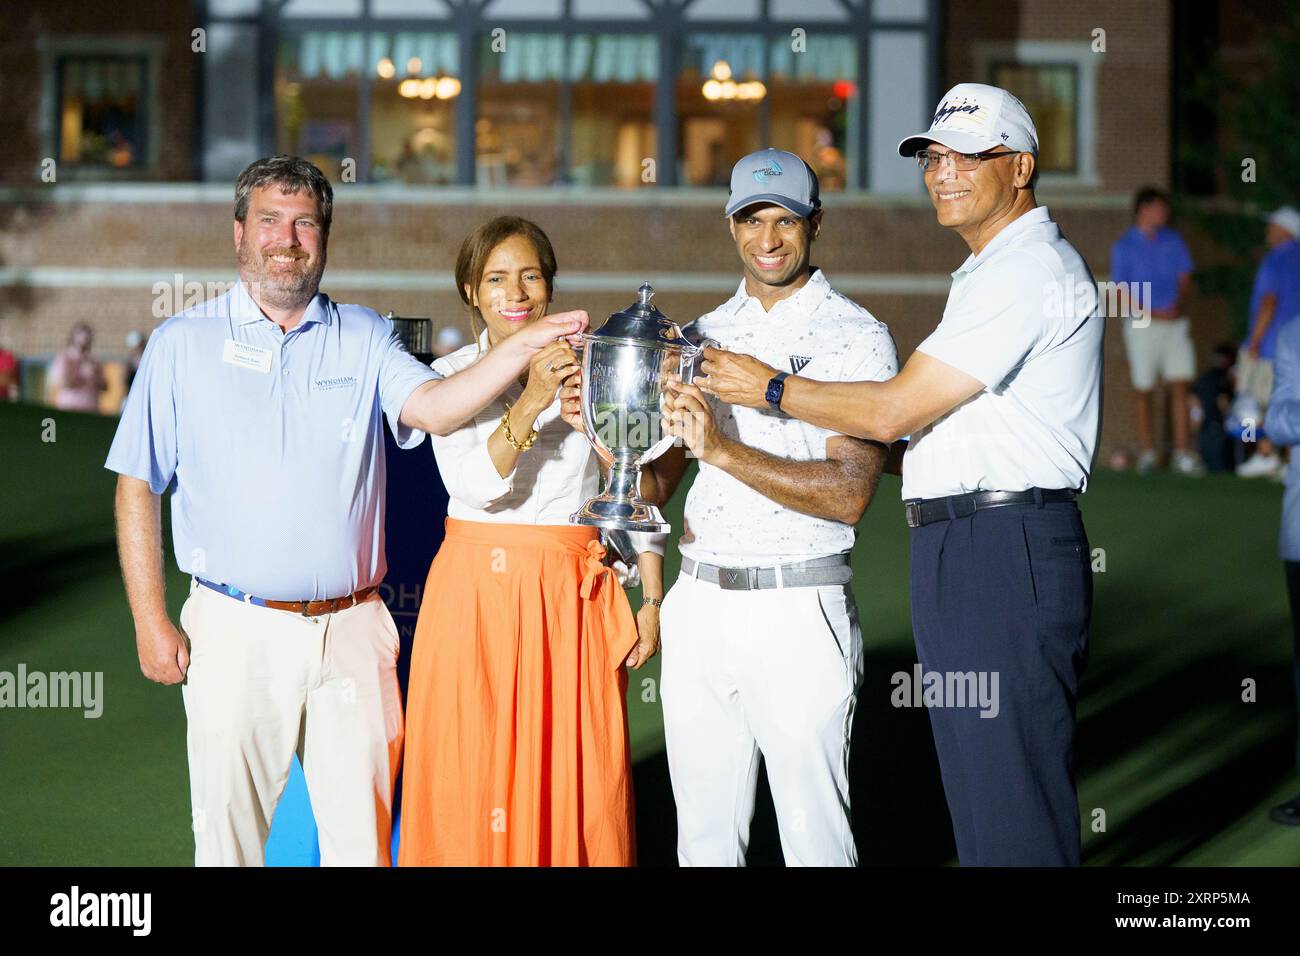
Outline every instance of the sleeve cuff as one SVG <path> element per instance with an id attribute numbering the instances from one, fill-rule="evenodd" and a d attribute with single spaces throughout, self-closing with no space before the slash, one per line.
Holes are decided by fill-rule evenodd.
<path id="1" fill-rule="evenodd" d="M 652 552 L 663 558 L 665 552 L 665 548 L 668 537 L 668 533 L 636 532 L 628 532 L 629 537 L 637 553 Z"/>

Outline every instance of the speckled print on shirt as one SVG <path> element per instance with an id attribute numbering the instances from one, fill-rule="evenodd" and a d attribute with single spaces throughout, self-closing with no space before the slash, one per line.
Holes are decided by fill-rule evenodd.
<path id="1" fill-rule="evenodd" d="M 897 351 L 887 327 L 863 308 L 835 291 L 818 269 L 805 286 L 768 312 L 741 286 L 729 301 L 692 324 L 728 350 L 752 355 L 780 370 L 790 372 L 805 360 L 800 376 L 825 381 L 887 380 L 898 373 Z M 854 543 L 853 525 L 803 514 L 780 505 L 719 469 L 702 462 L 685 504 L 685 529 L 680 541 L 680 552 L 699 561 L 728 566 L 770 565 L 848 551 Z M 729 437 L 778 457 L 800 461 L 826 459 L 825 441 L 837 433 L 771 411 L 732 406 L 710 399 L 720 429 Z"/>

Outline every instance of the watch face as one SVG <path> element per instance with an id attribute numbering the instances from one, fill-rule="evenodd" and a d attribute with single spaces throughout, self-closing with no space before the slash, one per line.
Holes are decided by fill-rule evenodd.
<path id="1" fill-rule="evenodd" d="M 784 380 L 774 380 L 768 383 L 765 397 L 766 401 L 773 407 L 778 407 L 783 393 Z"/>

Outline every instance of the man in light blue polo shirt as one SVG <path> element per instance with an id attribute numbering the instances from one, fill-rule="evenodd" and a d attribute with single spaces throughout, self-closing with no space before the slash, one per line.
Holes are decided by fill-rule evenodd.
<path id="1" fill-rule="evenodd" d="M 105 466 L 119 474 L 116 504 L 119 549 L 142 672 L 161 684 L 183 683 L 197 865 L 257 865 L 296 750 L 301 759 L 320 833 L 322 864 L 388 865 L 392 790 L 401 754 L 403 722 L 396 672 L 398 633 L 376 590 L 386 571 L 383 546 L 385 465 L 382 417 L 386 415 L 400 447 L 415 447 L 427 432 L 450 433 L 521 374 L 538 349 L 585 327 L 586 313 L 567 313 L 532 322 L 469 368 L 445 380 L 403 350 L 389 322 L 368 308 L 334 303 L 319 290 L 334 202 L 329 182 L 315 166 L 296 157 L 278 156 L 250 164 L 237 182 L 234 229 L 240 280 L 228 293 L 166 320 L 150 338 Z M 162 569 L 159 502 L 170 490 L 175 558 L 194 581 L 177 630 L 166 614 Z"/>
<path id="2" fill-rule="evenodd" d="M 1197 475 L 1204 470 L 1189 446 L 1188 390 L 1195 373 L 1195 353 L 1188 319 L 1182 310 L 1192 287 L 1193 262 L 1181 235 L 1168 225 L 1172 210 L 1167 194 L 1151 186 L 1139 191 L 1134 203 L 1134 225 L 1115 242 L 1111 251 L 1111 280 L 1121 289 L 1121 319 L 1132 384 L 1136 392 L 1136 422 L 1140 451 L 1136 466 L 1139 473 L 1151 472 L 1157 463 L 1152 424 L 1152 391 L 1163 381 L 1169 388 L 1173 447 L 1172 468 L 1182 474 Z"/>

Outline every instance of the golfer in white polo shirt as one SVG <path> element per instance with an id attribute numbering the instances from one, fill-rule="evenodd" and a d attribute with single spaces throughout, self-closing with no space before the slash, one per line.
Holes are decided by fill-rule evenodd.
<path id="1" fill-rule="evenodd" d="M 902 140 L 899 153 L 917 159 L 940 223 L 964 238 L 972 253 L 956 272 L 942 320 L 898 375 L 887 382 L 836 382 L 802 375 L 786 380 L 782 408 L 788 415 L 841 433 L 888 442 L 912 436 L 903 464 L 903 493 L 911 537 L 913 623 L 919 661 L 926 673 L 940 673 L 948 683 L 997 675 L 1000 699 L 993 717 L 975 700 L 946 700 L 930 713 L 960 860 L 964 865 L 1076 865 L 1080 859 L 1079 815 L 1072 768 L 1076 692 L 1087 651 L 1092 589 L 1087 538 L 1074 497 L 1086 487 L 1099 429 L 1103 327 L 1094 280 L 1086 265 L 1033 194 L 1039 138 L 1024 105 L 1004 89 L 963 83 L 947 93 L 927 131 Z M 701 389 L 733 404 L 761 408 L 774 368 L 759 356 L 711 355 Z"/>
<path id="2" fill-rule="evenodd" d="M 822 219 L 816 175 L 798 156 L 769 148 L 744 157 L 733 169 L 727 214 L 745 274 L 734 296 L 687 330 L 779 367 L 765 401 L 755 408 L 731 407 L 679 382 L 668 413 L 667 431 L 683 439 L 701 463 L 686 503 L 681 573 L 661 608 L 662 696 L 667 752 L 677 810 L 679 861 L 684 865 L 744 865 L 761 755 L 766 765 L 787 864 L 856 865 L 856 852 L 849 819 L 849 735 L 863 664 L 862 640 L 850 583 L 854 527 L 873 497 L 886 456 L 886 447 L 793 419 L 779 410 L 782 379 L 796 372 L 829 381 L 888 379 L 897 373 L 896 349 L 886 326 L 836 291 L 808 258 Z"/>

